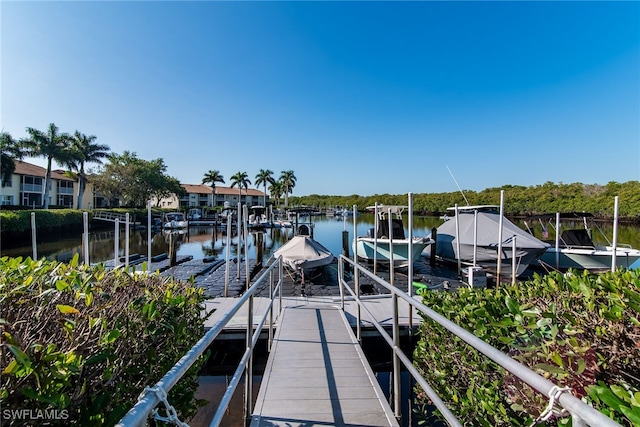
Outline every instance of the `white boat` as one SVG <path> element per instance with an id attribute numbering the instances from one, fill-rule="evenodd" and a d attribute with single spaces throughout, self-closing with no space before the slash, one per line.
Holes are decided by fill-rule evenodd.
<path id="1" fill-rule="evenodd" d="M 271 226 L 271 224 L 267 217 L 265 213 L 265 207 L 257 205 L 251 207 L 251 213 L 248 219 L 248 227 L 253 228 L 266 228 Z"/>
<path id="2" fill-rule="evenodd" d="M 301 274 L 303 283 L 305 274 L 309 274 L 331 263 L 334 258 L 333 254 L 325 247 L 307 235 L 296 235 L 273 253 L 275 257 L 282 256 L 285 266 L 297 273 Z"/>
<path id="3" fill-rule="evenodd" d="M 202 219 L 203 215 L 202 209 L 198 208 L 190 208 L 187 216 L 189 220 L 192 220 L 197 221 Z"/>
<path id="4" fill-rule="evenodd" d="M 500 214 L 499 206 L 491 205 L 479 205 L 477 206 L 466 206 L 448 209 L 454 211 L 454 216 L 439 226 L 436 230 L 436 258 L 446 262 L 457 263 L 466 266 L 479 267 L 492 273 L 496 273 L 499 258 L 501 268 L 500 275 L 504 277 L 511 277 L 514 261 L 516 269 L 516 278 L 520 275 L 548 249 L 549 245 L 523 230 Z M 513 244 L 514 238 L 516 246 L 514 255 Z"/>
<path id="5" fill-rule="evenodd" d="M 616 244 L 615 250 L 605 234 L 597 225 L 591 213 L 567 213 L 549 214 L 529 217 L 525 221 L 525 226 L 530 233 L 535 234 L 539 227 L 542 239 L 548 239 L 550 229 L 555 235 L 554 240 L 545 240 L 552 245 L 540 256 L 540 264 L 544 267 L 549 267 L 564 271 L 571 269 L 587 270 L 595 272 L 611 270 L 614 252 L 616 259 L 616 267 L 628 268 L 640 258 L 640 250 L 634 248 L 627 244 Z M 608 244 L 595 244 L 593 238 L 593 228 L 600 232 L 601 239 Z"/>
<path id="6" fill-rule="evenodd" d="M 168 212 L 170 213 L 165 213 L 163 223 L 163 228 L 168 229 L 179 229 L 188 227 L 188 221 L 185 217 L 184 213 L 180 212 Z"/>
<path id="7" fill-rule="evenodd" d="M 434 241 L 427 236 L 413 238 L 411 243 L 405 235 L 402 214 L 408 206 L 388 205 L 368 206 L 366 210 L 373 210 L 377 217 L 377 227 L 369 229 L 366 236 L 358 236 L 352 243 L 352 248 L 358 259 L 369 262 L 389 263 L 392 258 L 394 265 L 403 266 L 408 265 L 410 243 L 413 247 L 412 256 L 412 262 L 417 261 L 421 255 L 422 251 Z M 392 233 L 389 232 L 389 215 L 391 215 Z"/>

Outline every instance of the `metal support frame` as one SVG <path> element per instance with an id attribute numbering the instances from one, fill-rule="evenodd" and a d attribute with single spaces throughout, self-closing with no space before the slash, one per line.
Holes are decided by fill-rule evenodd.
<path id="1" fill-rule="evenodd" d="M 388 283 L 364 267 L 341 255 L 338 259 L 338 268 L 340 272 L 344 271 L 344 264 L 349 264 L 353 269 L 355 278 L 361 274 L 369 278 L 388 290 L 394 300 L 393 331 L 395 336 L 398 325 L 398 299 L 402 299 L 410 304 L 410 310 L 416 309 L 424 316 L 434 321 L 515 376 L 545 396 L 549 396 L 558 386 L 502 352 L 496 349 L 474 335 L 423 304 L 419 300 L 412 297 Z M 366 311 L 373 324 L 390 347 L 394 354 L 394 384 L 399 384 L 400 378 L 400 370 L 395 361 L 399 360 L 422 388 L 434 405 L 441 413 L 450 426 L 461 426 L 461 424 L 423 377 L 413 365 L 411 361 L 399 347 L 395 337 L 390 336 L 369 310 L 360 297 L 359 293 L 351 290 L 341 274 L 339 280 L 341 302 L 340 306 L 344 309 L 345 293 L 342 288 L 346 290 L 357 304 Z M 569 393 L 562 393 L 555 398 L 560 407 L 568 411 L 572 418 L 574 426 L 587 426 L 620 427 L 622 426 Z M 361 323 L 360 311 L 358 309 L 357 324 Z M 394 396 L 394 402 L 398 405 L 399 397 Z M 393 393 L 400 393 L 396 388 Z"/>
<path id="2" fill-rule="evenodd" d="M 274 302 L 277 294 L 279 300 L 278 311 L 281 311 L 282 304 L 280 292 L 283 275 L 282 257 L 272 258 L 266 262 L 273 260 L 255 282 L 253 286 L 244 293 L 218 323 L 213 326 L 154 386 L 143 391 L 138 401 L 118 423 L 116 427 L 142 426 L 146 424 L 148 418 L 152 413 L 154 409 L 161 401 L 157 394 L 148 390 L 163 389 L 168 393 L 187 372 L 197 359 L 202 355 L 241 308 L 247 303 L 247 348 L 229 385 L 219 404 L 210 426 L 219 426 L 222 420 L 241 377 L 245 375 L 245 390 L 252 390 L 253 373 L 252 355 L 265 323 L 268 316 L 270 320 L 269 326 L 269 338 L 273 337 L 273 316 Z M 259 284 L 268 280 L 272 280 L 272 271 L 277 268 L 279 273 L 277 284 L 273 287 L 269 303 L 255 328 L 253 324 L 253 301 L 254 295 L 260 288 Z M 250 409 L 252 403 L 249 396 L 245 403 L 246 414 Z"/>

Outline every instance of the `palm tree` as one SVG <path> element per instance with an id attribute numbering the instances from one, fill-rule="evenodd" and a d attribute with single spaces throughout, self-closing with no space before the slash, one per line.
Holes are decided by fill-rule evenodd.
<path id="1" fill-rule="evenodd" d="M 281 171 L 280 181 L 282 185 L 285 199 L 285 207 L 288 206 L 288 194 L 292 192 L 295 186 L 296 178 L 292 169 L 287 171 Z"/>
<path id="2" fill-rule="evenodd" d="M 78 190 L 77 209 L 81 209 L 83 196 L 85 191 L 87 179 L 85 171 L 85 164 L 90 163 L 95 163 L 102 164 L 102 159 L 108 157 L 110 148 L 109 145 L 93 143 L 98 138 L 93 135 L 88 136 L 76 130 L 71 141 L 71 157 L 67 160 L 67 165 L 70 169 L 78 171 L 78 178 L 79 186 Z"/>
<path id="3" fill-rule="evenodd" d="M 218 170 L 210 170 L 203 176 L 202 184 L 207 184 L 211 185 L 212 189 L 212 207 L 215 207 L 215 188 L 217 182 L 221 183 L 225 183 L 224 179 Z"/>
<path id="4" fill-rule="evenodd" d="M 274 179 L 274 182 L 270 185 L 269 190 L 272 198 L 275 198 L 276 202 L 276 203 L 279 207 L 280 199 L 280 198 L 283 192 L 282 185 L 280 181 L 275 181 Z"/>
<path id="5" fill-rule="evenodd" d="M 241 192 L 242 188 L 248 189 L 248 187 L 251 183 L 246 172 L 238 172 L 231 177 L 231 187 L 235 187 L 237 185 L 239 189 L 239 195 L 238 206 L 240 206 Z"/>
<path id="6" fill-rule="evenodd" d="M 268 169 L 260 169 L 259 173 L 255 176 L 255 185 L 258 186 L 262 184 L 264 188 L 264 202 L 263 204 L 266 210 L 266 188 L 267 184 L 274 184 L 275 180 L 272 175 L 274 175 L 272 171 Z"/>
<path id="7" fill-rule="evenodd" d="M 7 132 L 0 132 L 0 168 L 1 172 L 0 179 L 0 184 L 10 180 L 15 170 L 15 160 L 21 160 L 23 156 L 18 142 Z"/>
<path id="8" fill-rule="evenodd" d="M 53 160 L 61 164 L 67 164 L 71 154 L 70 146 L 71 136 L 66 133 L 60 133 L 58 127 L 51 123 L 45 132 L 29 127 L 25 129 L 30 136 L 22 140 L 25 150 L 25 154 L 32 157 L 45 157 L 47 160 L 47 169 L 46 173 L 43 197 L 43 208 L 48 210 L 49 204 L 49 187 L 51 179 L 51 169 Z"/>

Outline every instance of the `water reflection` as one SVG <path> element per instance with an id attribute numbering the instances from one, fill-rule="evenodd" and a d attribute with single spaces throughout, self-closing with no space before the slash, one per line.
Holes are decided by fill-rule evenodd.
<path id="1" fill-rule="evenodd" d="M 151 255 L 173 254 L 177 256 L 190 255 L 195 259 L 214 258 L 225 258 L 228 250 L 230 258 L 244 257 L 244 244 L 246 240 L 249 258 L 266 260 L 295 234 L 292 228 L 275 228 L 249 232 L 246 239 L 233 229 L 229 240 L 226 228 L 209 226 L 195 226 L 174 235 L 157 230 L 152 233 L 151 246 Z M 314 238 L 324 245 L 336 256 L 343 253 L 342 240 L 343 230 L 348 233 L 348 243 L 353 237 L 353 218 L 346 219 L 327 217 L 312 217 Z M 82 237 L 80 232 L 75 235 L 62 235 L 46 238 L 38 236 L 37 256 L 67 262 L 77 253 L 82 260 Z M 106 261 L 114 259 L 115 230 L 89 232 L 89 256 L 92 263 Z M 129 256 L 137 254 L 147 257 L 148 249 L 148 237 L 146 229 L 131 229 L 129 233 Z M 29 257 L 33 254 L 30 241 L 20 243 L 3 241 L 0 247 L 0 256 Z M 640 226 L 620 223 L 618 231 L 618 242 L 630 244 L 635 248 L 640 248 Z M 442 220 L 436 217 L 416 217 L 413 221 L 414 236 L 423 236 L 431 233 L 431 229 L 441 224 Z M 357 235 L 365 235 L 368 229 L 374 227 L 374 219 L 372 214 L 359 214 L 357 218 Z M 123 227 L 118 234 L 119 257 L 125 256 L 125 232 Z M 607 236 L 612 236 L 612 223 L 604 222 L 598 225 Z M 514 220 L 517 225 L 524 228 L 522 221 Z M 594 233 L 595 240 L 600 233 Z M 606 241 L 598 241 L 595 243 L 606 243 Z M 408 225 L 405 217 L 405 228 Z M 171 246 L 175 249 L 170 253 Z"/>

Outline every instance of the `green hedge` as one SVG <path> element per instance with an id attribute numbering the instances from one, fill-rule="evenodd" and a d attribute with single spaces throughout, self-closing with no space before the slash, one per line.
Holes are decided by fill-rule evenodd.
<path id="1" fill-rule="evenodd" d="M 36 232 L 45 231 L 51 231 L 71 227 L 81 228 L 83 223 L 83 215 L 81 210 L 69 209 L 58 209 L 54 210 L 36 210 L 35 214 Z M 35 211 L 3 211 L 0 211 L 0 229 L 3 232 L 20 233 L 31 233 L 31 213 Z"/>
<path id="2" fill-rule="evenodd" d="M 503 286 L 496 289 L 461 289 L 454 293 L 422 291 L 423 303 L 560 386 L 569 386 L 576 397 L 586 400 L 600 411 L 624 425 L 640 426 L 640 271 L 620 271 L 597 275 L 570 273 L 564 275 L 555 273 L 513 286 Z M 548 398 L 535 391 L 429 319 L 425 319 L 420 328 L 421 337 L 414 353 L 414 363 L 465 426 L 529 426 L 548 404 Z M 566 425 L 570 419 L 562 418 L 545 425 Z M 421 394 L 422 404 L 427 405 L 429 400 Z"/>
<path id="3" fill-rule="evenodd" d="M 87 426 L 114 425 L 135 403 L 145 386 L 153 386 L 204 334 L 201 314 L 203 297 L 202 290 L 185 283 L 178 283 L 154 274 L 133 274 L 123 269 L 108 271 L 102 266 L 79 266 L 77 256 L 68 264 L 47 261 L 4 257 L 0 259 L 0 327 L 2 332 L 0 362 L 1 379 L 0 404 L 4 415 L 13 410 L 63 411 L 64 419 L 59 419 L 53 424 Z M 169 402 L 175 406 L 183 421 L 194 415 L 200 403 L 193 398 L 198 385 L 197 372 L 204 361 L 203 357 L 169 393 Z M 29 425 L 45 423 L 50 420 L 34 420 L 32 414 L 30 419 L 3 419 L 3 425 Z"/>

